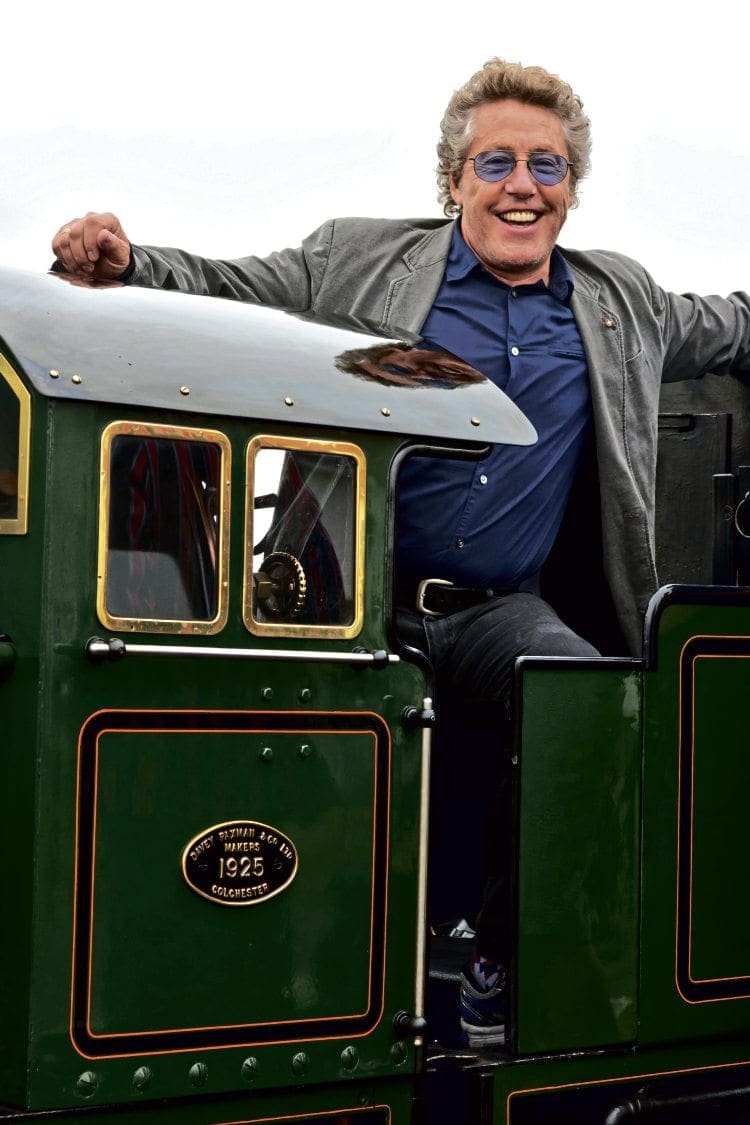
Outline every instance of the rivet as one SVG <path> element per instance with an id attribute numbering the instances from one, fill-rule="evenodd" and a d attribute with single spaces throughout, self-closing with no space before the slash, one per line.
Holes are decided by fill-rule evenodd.
<path id="1" fill-rule="evenodd" d="M 309 744 L 301 744 L 298 749 L 297 753 L 300 758 L 304 759 L 310 756 L 311 752 L 311 748 Z"/>
<path id="2" fill-rule="evenodd" d="M 261 698 L 266 701 L 272 700 L 273 696 L 273 689 L 268 686 L 261 689 Z"/>
<path id="3" fill-rule="evenodd" d="M 602 322 L 603 326 L 609 329 L 614 329 L 616 326 L 614 319 L 606 316 L 602 318 Z"/>
<path id="4" fill-rule="evenodd" d="M 341 1052 L 341 1062 L 344 1067 L 349 1070 L 354 1070 L 358 1066 L 359 1060 L 359 1055 L 356 1047 L 349 1045 Z"/>
<path id="5" fill-rule="evenodd" d="M 49 372 L 49 376 L 54 379 L 60 378 L 60 374 L 58 370 L 54 369 L 50 369 Z"/>
<path id="6" fill-rule="evenodd" d="M 308 688 L 303 688 L 298 692 L 298 697 L 301 702 L 309 702 L 312 697 L 312 691 Z"/>
<path id="7" fill-rule="evenodd" d="M 84 1097 L 91 1097 L 95 1092 L 99 1084 L 99 1079 L 95 1072 L 88 1070 L 80 1074 L 76 1086 L 80 1095 Z"/>
<path id="8" fill-rule="evenodd" d="M 260 752 L 259 757 L 264 761 L 268 761 L 272 760 L 273 756 L 273 749 L 270 747 L 264 747 Z"/>
<path id="9" fill-rule="evenodd" d="M 291 396 L 286 396 L 284 399 L 284 404 L 289 407 L 293 406 L 294 404 L 294 400 Z"/>
<path id="10" fill-rule="evenodd" d="M 381 414 L 385 417 L 390 417 L 391 413 L 391 411 L 388 407 L 385 407 L 381 408 Z"/>
<path id="11" fill-rule="evenodd" d="M 303 1052 L 299 1052 L 292 1057 L 291 1068 L 295 1075 L 303 1075 L 308 1071 L 309 1061 L 307 1055 Z"/>
<path id="12" fill-rule="evenodd" d="M 204 1085 L 206 1083 L 208 1075 L 208 1069 L 206 1064 L 202 1062 L 197 1062 L 190 1067 L 189 1072 L 189 1077 L 192 1084 L 197 1087 Z"/>
<path id="13" fill-rule="evenodd" d="M 72 382 L 77 385 L 82 383 L 82 379 L 80 375 L 74 374 L 72 377 Z"/>
<path id="14" fill-rule="evenodd" d="M 179 388 L 180 392 L 180 394 L 184 396 L 188 396 L 190 393 L 190 388 L 184 385 Z"/>
<path id="15" fill-rule="evenodd" d="M 136 1090 L 143 1091 L 147 1089 L 150 1085 L 154 1074 L 148 1066 L 141 1066 L 135 1070 L 133 1077 L 132 1084 Z"/>
<path id="16" fill-rule="evenodd" d="M 241 1071 L 242 1078 L 249 1084 L 252 1084 L 256 1079 L 258 1068 L 258 1061 L 256 1057 L 252 1056 L 246 1058 L 242 1064 Z"/>

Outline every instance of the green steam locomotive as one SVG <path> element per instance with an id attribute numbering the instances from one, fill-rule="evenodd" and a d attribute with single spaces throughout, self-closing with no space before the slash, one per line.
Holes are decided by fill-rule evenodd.
<path id="1" fill-rule="evenodd" d="M 750 1117 L 750 971 L 747 802 L 750 769 L 743 699 L 750 683 L 750 602 L 745 588 L 750 520 L 746 390 L 739 384 L 670 389 L 661 422 L 659 533 L 667 585 L 649 607 L 643 659 L 519 661 L 512 877 L 516 934 L 506 1046 L 484 1056 L 463 1048 L 456 1036 L 456 972 L 467 943 L 438 929 L 447 902 L 459 914 L 474 906 L 464 875 L 475 844 L 450 790 L 450 762 L 493 750 L 471 706 L 436 724 L 428 664 L 399 637 L 393 620 L 394 494 L 400 465 L 411 451 L 478 457 L 489 442 L 531 443 L 534 430 L 501 391 L 453 357 L 308 324 L 273 310 L 2 270 L 0 274 L 0 830 L 3 882 L 0 934 L 0 1120 L 178 1125 L 525 1125 L 532 1122 L 745 1121 Z"/>

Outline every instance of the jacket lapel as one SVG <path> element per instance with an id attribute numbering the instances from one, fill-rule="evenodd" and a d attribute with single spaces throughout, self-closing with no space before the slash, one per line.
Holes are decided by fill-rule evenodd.
<path id="1" fill-rule="evenodd" d="M 433 304 L 441 283 L 450 246 L 454 224 L 450 222 L 426 234 L 422 240 L 404 254 L 388 283 L 388 290 L 381 328 L 388 334 L 418 339 L 421 328 Z"/>
<path id="2" fill-rule="evenodd" d="M 617 316 L 600 303 L 600 287 L 589 277 L 569 261 L 575 280 L 571 305 L 581 337 L 587 361 L 594 414 L 598 428 L 606 420 L 610 424 L 614 416 L 622 420 L 623 398 L 625 392 L 623 352 L 621 328 Z"/>

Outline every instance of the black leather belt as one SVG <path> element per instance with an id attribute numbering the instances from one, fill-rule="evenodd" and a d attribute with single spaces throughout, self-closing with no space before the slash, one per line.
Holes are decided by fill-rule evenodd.
<path id="1" fill-rule="evenodd" d="M 427 578 L 417 584 L 415 604 L 417 611 L 426 616 L 444 616 L 477 606 L 492 598 L 505 596 L 518 591 L 518 587 L 486 587 L 478 588 L 457 586 L 447 580 L 436 578 Z"/>

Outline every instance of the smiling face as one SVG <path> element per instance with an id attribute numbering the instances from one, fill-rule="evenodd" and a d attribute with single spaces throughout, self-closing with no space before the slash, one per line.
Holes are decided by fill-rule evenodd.
<path id="1" fill-rule="evenodd" d="M 496 183 L 485 182 L 476 175 L 473 164 L 467 161 L 457 182 L 451 184 L 451 196 L 462 207 L 461 228 L 465 240 L 489 272 L 509 285 L 548 281 L 550 256 L 573 199 L 570 170 L 559 184 L 548 186 L 537 183 L 530 174 L 526 163 L 518 163 L 508 178 Z M 524 160 L 533 152 L 547 152 L 570 157 L 561 120 L 551 110 L 509 99 L 483 103 L 473 111 L 470 124 L 471 136 L 468 158 L 492 149 L 505 150 Z"/>

